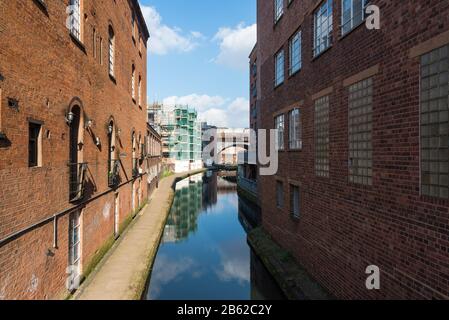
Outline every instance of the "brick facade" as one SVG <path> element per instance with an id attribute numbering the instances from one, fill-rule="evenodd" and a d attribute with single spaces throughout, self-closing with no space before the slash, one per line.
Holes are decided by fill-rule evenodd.
<path id="1" fill-rule="evenodd" d="M 274 1 L 259 0 L 257 5 L 258 23 L 258 57 L 260 84 L 260 114 L 263 128 L 274 129 L 274 116 L 284 112 L 286 120 L 290 109 L 301 108 L 302 149 L 297 151 L 287 149 L 280 152 L 278 176 L 260 177 L 260 195 L 264 226 L 277 242 L 289 250 L 314 278 L 339 299 L 385 299 L 390 298 L 449 299 L 449 200 L 422 196 L 420 169 L 420 57 L 449 43 L 449 3 L 443 0 L 419 1 L 397 1 L 375 0 L 369 1 L 380 8 L 381 30 L 368 30 L 363 23 L 345 35 L 341 36 L 341 21 L 342 1 L 333 0 L 333 45 L 317 57 L 313 56 L 314 12 L 323 1 L 303 0 L 284 1 L 284 14 L 274 25 Z M 354 163 L 350 158 L 350 132 L 349 117 L 350 87 L 367 79 L 372 81 L 372 111 L 372 126 L 370 139 L 372 146 L 372 171 L 360 171 L 372 178 L 357 180 L 349 177 Z M 322 97 L 329 98 L 329 173 L 321 176 L 316 175 L 315 102 Z M 302 70 L 289 77 L 289 40 L 299 29 L 302 33 Z M 285 82 L 274 89 L 275 55 L 282 47 L 285 51 Z M 366 290 L 366 268 L 370 265 L 378 265 L 381 271 L 381 290 Z M 291 212 L 290 185 L 300 186 L 300 219 L 293 218 Z M 284 194 L 284 206 L 280 209 L 276 207 L 276 182 L 282 182 Z M 288 141 L 288 119 L 284 140 Z"/>
<path id="2" fill-rule="evenodd" d="M 69 217 L 75 212 L 80 212 L 80 273 L 85 274 L 105 245 L 116 238 L 124 225 L 139 206 L 145 202 L 148 186 L 154 179 L 148 177 L 149 166 L 160 163 L 160 154 L 149 154 L 150 141 L 160 146 L 160 137 L 147 127 L 146 109 L 147 49 L 148 31 L 137 1 L 81 0 L 81 24 L 79 41 L 66 26 L 68 15 L 66 11 L 69 1 L 18 0 L 0 2 L 0 158 L 0 299 L 52 299 L 66 296 L 66 270 L 69 264 Z M 29 122 L 41 125 L 39 166 L 29 168 Z M 71 170 L 69 166 L 73 159 L 85 164 L 83 178 L 80 178 L 81 169 L 75 172 L 75 182 L 82 182 L 82 196 L 73 197 L 70 191 Z M 109 76 L 109 32 L 112 28 L 114 35 L 114 77 Z M 117 183 L 111 185 L 111 159 L 119 160 Z M 77 124 L 77 150 L 70 150 L 76 130 L 71 130 Z M 134 100 L 132 96 L 132 71 L 134 67 Z M 111 139 L 115 140 L 113 153 L 108 145 Z M 68 121 L 71 112 L 76 120 Z M 113 132 L 108 131 L 113 123 Z"/>

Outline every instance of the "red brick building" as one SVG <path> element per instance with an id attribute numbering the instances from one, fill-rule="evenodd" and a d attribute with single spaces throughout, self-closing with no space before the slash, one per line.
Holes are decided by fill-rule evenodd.
<path id="1" fill-rule="evenodd" d="M 369 29 L 364 20 L 373 16 L 364 10 L 369 3 L 361 0 L 260 0 L 257 5 L 258 25 L 257 60 L 261 85 L 259 110 L 263 129 L 278 128 L 279 170 L 276 176 L 261 177 L 261 195 L 264 228 L 283 246 L 289 250 L 317 281 L 338 298 L 347 299 L 361 298 L 380 299 L 392 298 L 443 299 L 449 298 L 449 66 L 449 2 L 444 0 L 416 1 L 369 0 L 380 9 L 380 30 Z M 367 290 L 365 271 L 370 264 L 380 267 L 381 290 Z"/>
<path id="2" fill-rule="evenodd" d="M 100 0 L 67 0 L 63 1 L 21 0 L 0 2 L 0 259 L 0 299 L 49 299 L 67 296 L 67 268 L 72 267 L 74 281 L 88 274 L 105 251 L 120 234 L 123 228 L 146 201 L 148 184 L 154 183 L 155 177 L 149 177 L 149 166 L 157 165 L 160 159 L 160 138 L 147 125 L 146 111 L 147 61 L 147 42 L 149 34 L 137 0 L 120 1 Z"/>

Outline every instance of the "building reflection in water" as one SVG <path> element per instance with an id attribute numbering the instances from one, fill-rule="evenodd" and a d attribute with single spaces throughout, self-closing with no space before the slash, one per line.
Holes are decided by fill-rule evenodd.
<path id="1" fill-rule="evenodd" d="M 209 218 L 217 214 L 217 206 L 223 205 L 224 198 L 233 202 L 226 205 L 228 209 L 235 212 L 234 219 L 238 220 L 246 233 L 261 224 L 260 209 L 251 202 L 241 197 L 237 197 L 237 186 L 235 182 L 229 181 L 216 172 L 210 171 L 204 174 L 196 175 L 177 183 L 174 201 L 164 231 L 163 244 L 183 245 L 188 247 L 185 240 L 199 236 L 199 217 L 203 215 Z M 246 282 L 248 286 L 248 299 L 283 299 L 283 295 L 261 261 L 251 250 L 245 241 L 237 242 L 232 238 L 227 242 L 221 243 L 221 247 L 217 248 L 224 266 L 224 271 L 219 273 L 220 280 L 225 284 L 234 279 L 239 287 Z M 163 272 L 181 263 L 184 268 L 174 269 L 178 277 L 193 268 L 199 270 L 200 266 L 193 267 L 195 263 L 194 255 L 185 257 L 180 260 L 170 260 L 166 246 L 164 253 L 159 253 L 158 262 L 155 266 L 153 288 L 153 297 L 158 296 L 162 287 L 157 280 L 163 276 Z"/>

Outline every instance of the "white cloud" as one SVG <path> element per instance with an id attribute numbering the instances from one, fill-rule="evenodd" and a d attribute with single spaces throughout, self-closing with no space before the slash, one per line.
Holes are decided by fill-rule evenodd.
<path id="1" fill-rule="evenodd" d="M 163 100 L 163 104 L 168 107 L 172 107 L 176 105 L 187 105 L 196 109 L 199 113 L 199 117 L 201 121 L 205 121 L 212 125 L 220 127 L 239 128 L 249 128 L 249 101 L 242 97 L 237 98 L 233 100 L 219 96 L 215 96 L 192 94 L 185 96 L 175 96 L 169 97 Z"/>
<path id="2" fill-rule="evenodd" d="M 219 96 L 200 95 L 196 94 L 193 94 L 185 96 L 178 97 L 180 96 L 172 96 L 164 99 L 163 104 L 167 106 L 184 105 L 188 105 L 193 107 L 200 112 L 207 109 L 219 107 L 224 105 L 226 101 L 225 99 Z"/>
<path id="3" fill-rule="evenodd" d="M 242 23 L 234 28 L 225 27 L 220 29 L 214 37 L 214 39 L 220 43 L 220 53 L 214 60 L 215 62 L 240 70 L 246 70 L 248 66 L 248 57 L 257 40 L 257 28 L 256 24 L 246 26 Z"/>
<path id="4" fill-rule="evenodd" d="M 150 6 L 141 6 L 142 12 L 148 27 L 151 36 L 149 40 L 149 52 L 160 55 L 165 55 L 171 51 L 188 52 L 194 49 L 198 44 L 194 39 L 200 39 L 201 34 L 197 32 L 192 32 L 187 35 L 183 35 L 182 29 L 168 26 L 162 23 L 162 18 L 155 8 Z"/>

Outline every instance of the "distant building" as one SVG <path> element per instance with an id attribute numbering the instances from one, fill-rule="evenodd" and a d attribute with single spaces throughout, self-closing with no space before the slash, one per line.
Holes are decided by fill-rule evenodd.
<path id="1" fill-rule="evenodd" d="M 209 147 L 212 151 L 209 159 L 205 161 L 205 165 L 209 167 L 215 165 L 220 165 L 237 166 L 239 153 L 243 152 L 248 149 L 249 143 L 250 131 L 247 129 L 241 129 L 219 128 L 202 122 L 202 147 L 204 152 L 205 148 Z"/>
<path id="2" fill-rule="evenodd" d="M 153 104 L 147 108 L 148 112 L 148 120 L 151 126 L 161 135 L 162 145 L 162 152 L 164 165 L 172 171 L 177 173 L 200 169 L 203 167 L 201 155 L 202 146 L 201 135 L 201 125 L 198 119 L 198 115 L 195 109 L 187 106 L 181 106 L 169 107 L 158 104 Z"/>

